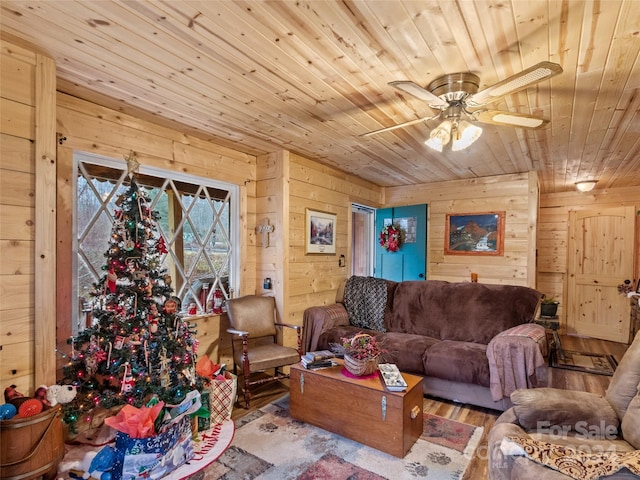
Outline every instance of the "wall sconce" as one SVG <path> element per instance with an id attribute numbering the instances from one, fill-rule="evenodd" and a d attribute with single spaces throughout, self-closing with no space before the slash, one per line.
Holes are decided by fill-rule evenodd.
<path id="1" fill-rule="evenodd" d="M 581 192 L 587 192 L 593 190 L 596 184 L 597 184 L 597 180 L 587 180 L 583 181 L 580 181 L 575 183 L 576 189 Z"/>

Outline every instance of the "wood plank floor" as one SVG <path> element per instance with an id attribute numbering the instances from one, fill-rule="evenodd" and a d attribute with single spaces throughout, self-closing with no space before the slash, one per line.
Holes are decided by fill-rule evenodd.
<path id="1" fill-rule="evenodd" d="M 466 472 L 463 480 L 478 480 L 487 478 L 487 435 L 501 412 L 433 398 L 425 397 L 425 411 L 430 413 L 461 422 L 484 427 L 483 436 L 469 467 Z M 600 394 L 604 394 L 611 378 L 607 376 L 588 374 L 554 368 L 546 368 L 546 384 L 552 387 L 570 390 L 585 391 Z M 570 350 L 597 353 L 603 353 L 613 355 L 619 363 L 627 348 L 627 345 L 609 341 L 571 336 L 561 336 L 562 348 Z M 240 394 L 240 401 L 233 410 L 232 418 L 236 420 L 256 410 L 278 398 L 289 391 L 288 381 L 262 386 L 252 397 L 250 410 L 243 409 L 244 401 Z"/>

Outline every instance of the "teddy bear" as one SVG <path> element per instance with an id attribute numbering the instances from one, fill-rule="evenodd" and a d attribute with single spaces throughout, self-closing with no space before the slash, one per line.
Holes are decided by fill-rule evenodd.
<path id="1" fill-rule="evenodd" d="M 38 391 L 42 388 L 46 388 L 46 400 L 50 406 L 54 406 L 58 404 L 65 404 L 70 402 L 74 399 L 77 394 L 76 386 L 68 385 L 53 385 L 48 387 L 39 387 Z"/>

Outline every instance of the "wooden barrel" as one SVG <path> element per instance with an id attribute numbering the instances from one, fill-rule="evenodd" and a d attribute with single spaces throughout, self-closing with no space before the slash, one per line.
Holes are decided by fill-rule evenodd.
<path id="1" fill-rule="evenodd" d="M 46 478 L 55 476 L 57 467 L 65 454 L 60 406 L 56 406 L 31 417 L 0 421 L 0 472 L 0 478 L 8 480 L 23 480 L 35 478 L 42 476 Z"/>

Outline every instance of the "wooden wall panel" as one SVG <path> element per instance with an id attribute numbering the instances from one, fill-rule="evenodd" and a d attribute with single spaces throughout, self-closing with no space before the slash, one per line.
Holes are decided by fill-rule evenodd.
<path id="1" fill-rule="evenodd" d="M 12 100 L 16 102 L 31 106 L 35 105 L 35 88 L 33 80 L 35 75 L 35 56 L 31 57 L 31 61 L 26 61 L 22 58 L 18 58 L 14 55 L 6 54 L 2 61 L 2 69 L 0 69 L 0 84 L 2 84 L 2 98 Z"/>
<path id="2" fill-rule="evenodd" d="M 0 159 L 3 172 L 7 170 L 29 173 L 34 173 L 34 146 L 32 141 L 27 138 L 22 138 L 0 133 Z"/>
<path id="3" fill-rule="evenodd" d="M 536 211 L 538 203 L 537 188 L 532 187 L 531 176 L 536 174 L 517 174 L 457 181 L 385 189 L 385 207 L 389 207 L 428 203 L 427 278 L 451 281 L 469 281 L 471 272 L 478 273 L 479 282 L 535 286 L 535 265 L 531 251 L 535 251 L 535 237 L 530 236 L 535 232 L 535 224 L 531 225 L 531 211 Z M 446 214 L 471 213 L 489 211 L 505 211 L 505 223 L 504 256 L 495 256 L 444 255 L 444 251 Z"/>
<path id="4" fill-rule="evenodd" d="M 35 251 L 36 235 L 47 236 L 46 226 L 41 224 L 39 234 L 36 228 L 36 197 L 35 158 L 38 141 L 36 137 L 36 117 L 43 121 L 43 128 L 47 128 L 47 115 L 41 112 L 38 118 L 36 91 L 37 77 L 54 78 L 55 71 L 48 65 L 39 65 L 36 54 L 2 40 L 0 59 L 0 296 L 0 385 L 16 384 L 23 393 L 31 395 L 37 382 L 53 382 L 54 378 L 36 375 L 34 351 L 36 341 L 49 335 L 56 326 L 51 322 L 36 330 L 35 310 L 37 277 L 35 273 Z M 54 88 L 49 84 L 39 96 L 53 95 Z M 51 348 L 47 353 L 47 358 L 52 358 L 55 351 Z M 49 305 L 50 313 L 54 309 Z M 52 288 L 55 295 L 55 284 Z"/>
<path id="5" fill-rule="evenodd" d="M 0 98 L 0 128 L 3 133 L 23 138 L 34 139 L 35 133 L 35 106 L 27 105 L 3 98 Z"/>
<path id="6" fill-rule="evenodd" d="M 330 168 L 318 164 L 298 155 L 291 154 L 290 170 L 289 223 L 288 237 L 290 246 L 288 287 L 286 294 L 288 305 L 288 321 L 301 326 L 304 310 L 309 306 L 333 303 L 339 284 L 350 275 L 351 215 L 351 204 L 357 203 L 378 208 L 382 202 L 382 189 L 372 184 Z M 313 255 L 305 254 L 306 208 L 337 214 L 336 237 L 336 255 Z M 345 255 L 345 268 L 338 265 L 339 255 Z"/>
<path id="7" fill-rule="evenodd" d="M 567 303 L 568 249 L 569 227 L 569 212 L 573 210 L 580 210 L 597 207 L 635 206 L 637 211 L 640 210 L 640 188 L 633 187 L 598 190 L 586 193 L 572 192 L 541 195 L 538 235 L 538 252 L 537 279 L 538 289 L 549 296 L 554 296 L 561 302 L 558 311 L 563 329 L 567 326 L 566 311 L 564 307 Z M 635 281 L 640 277 L 640 241 L 638 237 L 640 233 L 640 215 L 636 222 L 636 250 L 634 258 L 629 260 L 634 262 Z"/>

